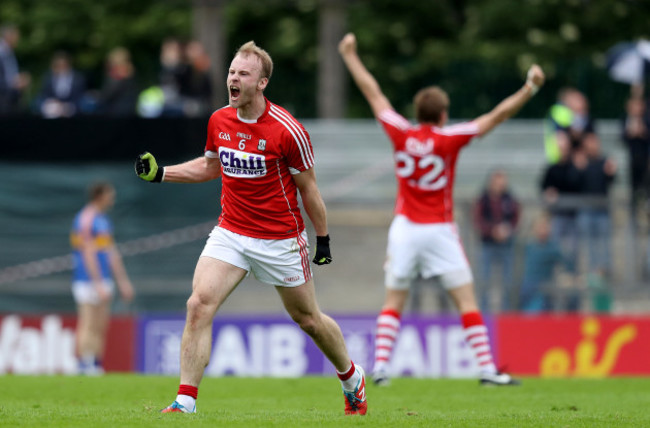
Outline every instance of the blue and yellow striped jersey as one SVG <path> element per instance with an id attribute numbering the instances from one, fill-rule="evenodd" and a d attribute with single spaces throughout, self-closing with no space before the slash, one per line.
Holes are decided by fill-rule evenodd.
<path id="1" fill-rule="evenodd" d="M 112 277 L 110 269 L 108 249 L 113 245 L 112 228 L 111 222 L 105 214 L 88 207 L 86 207 L 77 214 L 74 219 L 70 236 L 70 241 L 73 251 L 73 281 L 89 281 L 90 279 L 81 251 L 85 239 L 90 239 L 94 244 L 97 251 L 97 256 L 101 275 L 103 279 L 109 279 Z"/>

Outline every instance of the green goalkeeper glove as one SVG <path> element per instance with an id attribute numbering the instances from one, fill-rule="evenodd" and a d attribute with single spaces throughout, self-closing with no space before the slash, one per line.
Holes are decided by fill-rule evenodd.
<path id="1" fill-rule="evenodd" d="M 331 264 L 332 260 L 329 244 L 330 240 L 329 234 L 325 236 L 316 236 L 317 243 L 316 248 L 315 255 L 312 262 L 318 265 Z"/>
<path id="2" fill-rule="evenodd" d="M 164 167 L 158 167 L 157 163 L 153 155 L 148 152 L 139 155 L 135 163 L 135 172 L 138 177 L 146 181 L 160 183 L 164 176 Z"/>

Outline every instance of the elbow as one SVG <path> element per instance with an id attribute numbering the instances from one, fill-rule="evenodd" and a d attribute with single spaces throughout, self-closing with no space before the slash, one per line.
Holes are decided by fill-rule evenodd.
<path id="1" fill-rule="evenodd" d="M 494 120 L 494 127 L 498 126 L 499 125 L 504 122 L 512 116 L 511 112 L 505 111 L 501 111 L 496 114 Z"/>
<path id="2" fill-rule="evenodd" d="M 220 169 L 206 168 L 206 169 L 199 180 L 199 182 L 205 182 L 210 181 L 216 179 L 220 177 L 221 173 Z"/>

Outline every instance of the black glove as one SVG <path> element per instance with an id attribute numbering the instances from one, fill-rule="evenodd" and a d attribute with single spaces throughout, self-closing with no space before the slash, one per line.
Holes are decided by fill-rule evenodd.
<path id="1" fill-rule="evenodd" d="M 159 183 L 162 181 L 164 174 L 164 167 L 158 167 L 157 163 L 153 155 L 148 152 L 146 152 L 138 156 L 135 163 L 135 171 L 139 178 L 149 182 L 154 182 Z"/>
<path id="2" fill-rule="evenodd" d="M 329 244 L 330 240 L 329 234 L 325 236 L 316 236 L 316 248 L 315 255 L 313 259 L 313 262 L 318 265 L 331 264 L 332 260 Z"/>

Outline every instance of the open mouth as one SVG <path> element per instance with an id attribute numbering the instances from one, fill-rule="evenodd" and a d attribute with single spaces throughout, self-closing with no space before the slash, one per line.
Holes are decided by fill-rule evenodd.
<path id="1" fill-rule="evenodd" d="M 240 94 L 240 88 L 234 86 L 230 86 L 229 88 L 230 94 L 230 98 L 233 100 L 235 100 L 239 98 Z"/>

